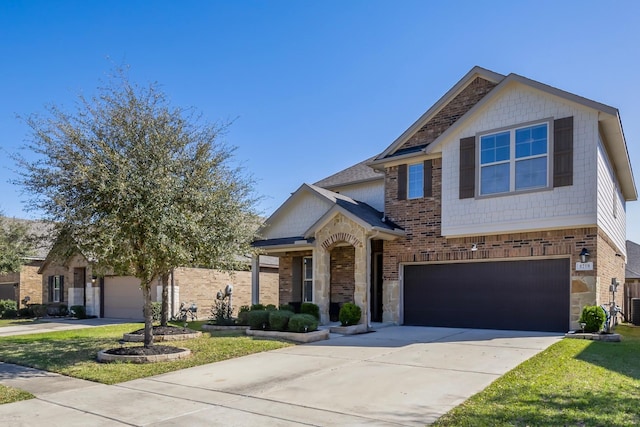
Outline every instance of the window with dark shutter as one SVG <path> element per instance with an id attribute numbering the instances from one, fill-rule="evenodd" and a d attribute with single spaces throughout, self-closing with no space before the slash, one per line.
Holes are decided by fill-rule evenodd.
<path id="1" fill-rule="evenodd" d="M 424 163 L 423 173 L 424 173 L 423 179 L 424 189 L 424 197 L 433 197 L 432 186 L 432 160 L 425 160 Z"/>
<path id="2" fill-rule="evenodd" d="M 406 200 L 407 196 L 407 164 L 403 164 L 398 166 L 398 175 L 397 186 L 398 184 L 397 192 L 398 200 Z"/>
<path id="3" fill-rule="evenodd" d="M 61 275 L 59 279 L 59 302 L 61 302 L 65 301 L 64 294 L 64 276 Z"/>
<path id="4" fill-rule="evenodd" d="M 53 302 L 53 282 L 54 276 L 48 276 L 48 300 L 49 302 Z"/>
<path id="5" fill-rule="evenodd" d="M 476 150 L 475 149 L 476 144 L 475 140 L 475 136 L 471 137 L 463 138 L 460 141 L 460 155 L 459 178 L 459 198 L 462 199 L 475 197 L 475 167 L 476 163 L 475 154 Z"/>
<path id="6" fill-rule="evenodd" d="M 573 116 L 554 120 L 554 160 L 553 187 L 570 186 L 573 184 Z"/>

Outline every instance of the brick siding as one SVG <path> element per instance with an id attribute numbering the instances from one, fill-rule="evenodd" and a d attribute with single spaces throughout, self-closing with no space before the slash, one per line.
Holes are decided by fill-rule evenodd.
<path id="1" fill-rule="evenodd" d="M 179 301 L 175 302 L 178 308 L 181 302 L 195 302 L 198 306 L 198 318 L 203 319 L 211 317 L 211 310 L 216 300 L 217 291 L 224 290 L 228 283 L 233 285 L 232 306 L 236 315 L 240 306 L 251 305 L 251 271 L 237 271 L 232 274 L 216 270 L 200 268 L 176 268 L 174 272 L 174 285 L 179 287 Z M 264 304 L 273 304 L 278 305 L 278 271 L 274 268 L 262 268 L 260 270 L 260 302 Z"/>
<path id="2" fill-rule="evenodd" d="M 330 255 L 330 301 L 334 303 L 354 302 L 355 282 L 354 274 L 355 272 L 355 248 L 352 246 L 342 246 L 332 249 Z"/>
<path id="3" fill-rule="evenodd" d="M 429 144 L 436 139 L 479 101 L 496 86 L 496 84 L 478 77 L 456 96 L 444 107 L 426 124 L 401 147 L 402 149 Z"/>

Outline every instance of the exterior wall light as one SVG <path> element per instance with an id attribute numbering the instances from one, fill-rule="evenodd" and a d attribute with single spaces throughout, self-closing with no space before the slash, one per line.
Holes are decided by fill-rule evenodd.
<path id="1" fill-rule="evenodd" d="M 580 254 L 580 258 L 582 263 L 586 263 L 588 258 L 590 257 L 590 255 L 589 251 L 585 248 L 583 248 Z"/>

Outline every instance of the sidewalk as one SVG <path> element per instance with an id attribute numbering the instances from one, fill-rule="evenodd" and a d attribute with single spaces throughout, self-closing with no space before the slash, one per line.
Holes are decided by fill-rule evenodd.
<path id="1" fill-rule="evenodd" d="M 29 391 L 37 398 L 0 406 L 0 419 L 9 426 L 171 426 L 179 425 L 290 426 L 308 425 L 323 426 L 361 425 L 374 426 L 423 426 L 430 423 L 516 366 L 563 337 L 542 333 L 396 326 L 383 328 L 374 333 L 333 337 L 329 340 L 264 352 L 112 385 L 105 385 L 9 364 L 0 364 L 0 383 Z"/>

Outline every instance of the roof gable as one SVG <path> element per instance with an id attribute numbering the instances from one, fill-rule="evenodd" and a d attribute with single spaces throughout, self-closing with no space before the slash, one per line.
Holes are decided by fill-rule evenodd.
<path id="1" fill-rule="evenodd" d="M 374 159 L 379 160 L 397 155 L 405 154 L 423 149 L 432 142 L 476 104 L 500 82 L 504 79 L 503 75 L 476 66 L 471 70 L 430 108 L 383 152 Z"/>
<path id="2" fill-rule="evenodd" d="M 327 189 L 331 189 L 345 185 L 365 182 L 384 179 L 384 174 L 377 171 L 368 166 L 368 163 L 376 157 L 372 157 L 336 173 L 315 183 L 315 186 Z"/>

